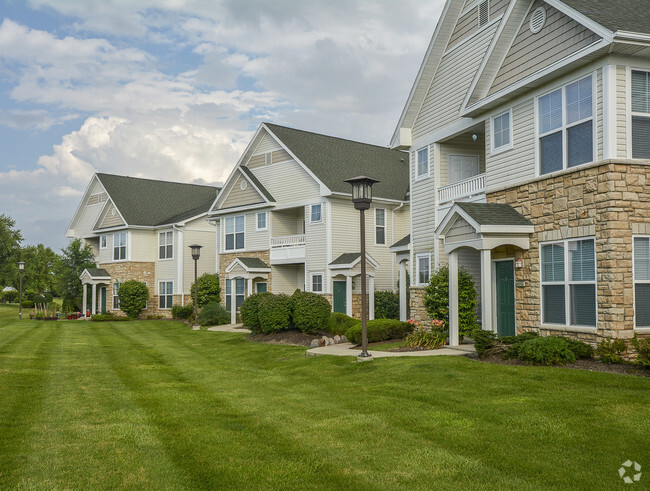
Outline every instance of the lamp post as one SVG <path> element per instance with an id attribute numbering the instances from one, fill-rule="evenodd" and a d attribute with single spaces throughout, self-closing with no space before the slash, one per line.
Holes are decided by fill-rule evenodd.
<path id="1" fill-rule="evenodd" d="M 360 210 L 360 241 L 361 255 L 360 259 L 361 263 L 361 303 L 362 309 L 361 313 L 362 321 L 362 351 L 358 358 L 363 359 L 371 359 L 372 355 L 367 352 L 368 339 L 367 336 L 367 321 L 366 290 L 366 259 L 365 236 L 365 210 L 369 209 L 372 201 L 372 185 L 380 181 L 366 176 L 359 176 L 343 181 L 352 184 L 352 199 L 355 209 Z"/>
<path id="2" fill-rule="evenodd" d="M 23 276 L 26 262 L 18 262 L 19 272 L 19 319 L 23 318 L 22 317 L 22 290 Z"/>
<path id="3" fill-rule="evenodd" d="M 198 260 L 200 257 L 200 250 L 203 246 L 195 244 L 190 246 L 191 250 L 192 258 L 194 261 L 195 268 L 194 275 L 194 319 L 193 330 L 199 330 L 200 326 L 197 321 L 198 317 Z"/>

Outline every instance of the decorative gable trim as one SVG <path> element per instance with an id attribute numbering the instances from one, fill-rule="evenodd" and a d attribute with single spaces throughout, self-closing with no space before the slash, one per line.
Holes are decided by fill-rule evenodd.
<path id="1" fill-rule="evenodd" d="M 91 191 L 94 187 L 94 184 L 97 183 L 104 189 L 104 193 L 107 193 L 104 187 L 96 174 L 94 174 L 92 178 L 91 178 L 81 199 L 66 232 L 66 237 L 70 238 L 75 236 L 73 231 L 76 227 L 84 211 L 89 200 L 91 195 Z"/>
<path id="2" fill-rule="evenodd" d="M 118 227 L 122 228 L 126 226 L 128 227 L 128 224 L 122 215 L 117 207 L 109 197 L 104 206 L 98 218 L 93 227 L 93 231 Z M 116 216 L 115 223 L 105 224 L 105 222 L 111 210 L 114 211 Z M 118 219 L 121 223 L 117 223 Z"/>

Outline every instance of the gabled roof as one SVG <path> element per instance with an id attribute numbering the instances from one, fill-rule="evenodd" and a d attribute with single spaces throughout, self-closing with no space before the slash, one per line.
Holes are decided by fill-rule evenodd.
<path id="1" fill-rule="evenodd" d="M 129 226 L 159 226 L 178 222 L 207 212 L 217 196 L 220 188 L 212 186 L 163 181 L 107 174 L 97 173 L 97 177 L 106 190 L 111 200 Z"/>
<path id="2" fill-rule="evenodd" d="M 487 203 L 467 202 L 457 202 L 454 204 L 464 211 L 479 225 L 524 226 L 532 226 L 532 223 L 508 204 Z"/>
<path id="3" fill-rule="evenodd" d="M 351 269 L 359 263 L 361 258 L 361 252 L 357 253 L 344 253 L 339 256 L 328 265 L 330 269 Z M 366 251 L 366 256 L 367 264 L 376 269 L 379 267 L 379 263 L 369 254 Z"/>
<path id="4" fill-rule="evenodd" d="M 233 271 L 238 265 L 248 273 L 270 273 L 272 268 L 259 258 L 251 257 L 235 257 L 231 262 L 226 268 L 226 272 L 229 273 Z"/>
<path id="5" fill-rule="evenodd" d="M 647 0 L 561 0 L 561 2 L 613 32 L 618 31 L 624 31 L 640 33 L 650 33 L 650 17 L 648 14 L 648 9 L 650 5 Z"/>
<path id="6" fill-rule="evenodd" d="M 110 279 L 111 277 L 110 273 L 106 270 L 102 268 L 87 268 L 81 273 L 80 278 L 83 279 L 88 278 L 94 280 L 102 280 Z"/>
<path id="7" fill-rule="evenodd" d="M 262 184 L 253 173 L 250 169 L 244 166 L 239 166 L 239 170 L 244 174 L 266 199 L 269 202 L 275 202 L 274 198 L 271 194 Z"/>

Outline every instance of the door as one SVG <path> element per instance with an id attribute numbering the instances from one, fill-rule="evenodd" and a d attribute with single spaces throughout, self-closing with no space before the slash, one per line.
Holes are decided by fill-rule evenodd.
<path id="1" fill-rule="evenodd" d="M 479 157 L 475 155 L 474 156 L 468 155 L 449 155 L 449 184 L 461 181 L 472 177 L 479 174 Z"/>
<path id="2" fill-rule="evenodd" d="M 496 301 L 497 337 L 508 336 L 513 336 L 516 334 L 515 323 L 515 291 L 514 268 L 514 261 L 510 260 L 506 261 L 499 261 L 495 263 L 496 269 Z"/>
<path id="3" fill-rule="evenodd" d="M 333 308 L 334 312 L 346 313 L 346 281 L 333 281 Z"/>
<path id="4" fill-rule="evenodd" d="M 105 286 L 101 286 L 103 287 L 100 287 L 100 311 L 103 315 L 107 312 L 107 304 L 106 306 L 107 300 L 107 289 Z"/>

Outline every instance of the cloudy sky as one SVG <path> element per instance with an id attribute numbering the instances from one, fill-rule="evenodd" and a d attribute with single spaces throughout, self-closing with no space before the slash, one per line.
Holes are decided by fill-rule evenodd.
<path id="1" fill-rule="evenodd" d="M 70 241 L 63 236 L 92 173 L 100 172 L 186 182 L 223 183 L 260 123 L 264 121 L 387 146 L 443 6 L 441 0 L 0 0 L 0 213 L 12 216 L 25 238 L 23 245 L 42 243 L 58 251 Z"/>

